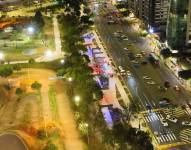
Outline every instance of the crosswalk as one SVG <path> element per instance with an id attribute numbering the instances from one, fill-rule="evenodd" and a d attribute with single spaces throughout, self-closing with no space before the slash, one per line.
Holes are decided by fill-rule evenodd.
<path id="1" fill-rule="evenodd" d="M 159 134 L 156 138 L 156 139 L 159 144 L 166 143 L 170 142 L 177 141 L 177 137 L 175 135 L 172 131 L 170 131 L 164 134 Z"/>
<path id="2" fill-rule="evenodd" d="M 158 113 L 151 113 L 150 115 L 146 114 L 144 114 L 144 118 L 146 122 L 153 122 L 159 120 L 161 119 L 159 118 L 163 118 L 162 114 Z"/>
<path id="3" fill-rule="evenodd" d="M 178 140 L 174 133 L 170 130 L 169 129 L 165 129 L 165 133 L 162 132 L 164 132 L 163 130 L 163 126 L 161 126 L 161 125 L 157 123 L 159 126 L 159 132 L 158 130 L 156 135 L 154 132 L 157 143 L 162 144 L 170 143 L 175 142 L 179 141 Z M 152 112 L 154 113 L 146 114 L 147 113 L 143 114 L 143 117 L 145 121 L 154 125 L 157 125 L 153 122 L 157 121 L 160 121 L 162 117 L 163 118 L 164 118 L 166 117 L 159 112 Z"/>
<path id="4" fill-rule="evenodd" d="M 184 129 L 186 130 L 182 130 L 180 133 L 180 137 L 181 141 L 188 143 L 191 143 L 191 129 Z"/>
<path id="5" fill-rule="evenodd" d="M 178 107 L 173 109 L 169 108 L 163 108 L 162 110 L 165 114 L 166 115 L 172 115 L 178 118 L 179 117 L 181 117 L 185 115 L 185 111 L 180 107 Z"/>

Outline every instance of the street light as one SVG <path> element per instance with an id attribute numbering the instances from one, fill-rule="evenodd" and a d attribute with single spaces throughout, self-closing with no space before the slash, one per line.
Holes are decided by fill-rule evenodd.
<path id="1" fill-rule="evenodd" d="M 51 50 L 47 50 L 45 54 L 45 56 L 49 58 L 50 56 L 51 58 L 53 54 Z"/>
<path id="2" fill-rule="evenodd" d="M 0 53 L 0 60 L 3 60 L 4 59 L 4 55 L 1 51 Z"/>
<path id="3" fill-rule="evenodd" d="M 34 27 L 30 26 L 27 28 L 27 30 L 29 34 L 33 34 L 35 30 L 34 31 Z"/>
<path id="4" fill-rule="evenodd" d="M 76 95 L 74 98 L 74 100 L 77 106 L 78 105 L 79 105 L 80 100 L 80 96 Z"/>
<path id="5" fill-rule="evenodd" d="M 72 80 L 72 77 L 69 77 L 68 80 L 70 82 L 72 82 L 73 78 Z"/>
<path id="6" fill-rule="evenodd" d="M 64 64 L 65 62 L 64 58 L 63 60 L 62 58 L 60 61 L 61 64 Z"/>
<path id="7" fill-rule="evenodd" d="M 153 28 L 151 28 L 153 27 L 149 28 L 149 33 L 153 34 L 154 32 Z"/>

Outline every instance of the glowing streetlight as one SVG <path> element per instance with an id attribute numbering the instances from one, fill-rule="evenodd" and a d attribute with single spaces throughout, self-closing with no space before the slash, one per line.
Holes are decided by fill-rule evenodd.
<path id="1" fill-rule="evenodd" d="M 46 57 L 52 57 L 53 54 L 51 50 L 47 50 L 45 54 Z"/>
<path id="2" fill-rule="evenodd" d="M 70 82 L 73 80 L 72 77 L 69 77 L 68 80 Z"/>
<path id="3" fill-rule="evenodd" d="M 64 64 L 65 62 L 64 58 L 63 60 L 62 58 L 60 61 L 61 64 Z"/>
<path id="4" fill-rule="evenodd" d="M 74 98 L 74 100 L 77 106 L 78 105 L 79 105 L 80 100 L 80 96 L 76 95 Z"/>
<path id="5" fill-rule="evenodd" d="M 30 26 L 27 28 L 27 30 L 29 34 L 33 34 L 35 30 L 34 31 L 34 27 Z"/>
<path id="6" fill-rule="evenodd" d="M 0 60 L 3 60 L 4 59 L 4 55 L 1 51 L 0 53 Z"/>
<path id="7" fill-rule="evenodd" d="M 153 34 L 154 32 L 153 28 L 149 28 L 149 33 Z"/>
<path id="8" fill-rule="evenodd" d="M 88 123 L 84 123 L 85 127 L 88 127 L 90 125 Z"/>

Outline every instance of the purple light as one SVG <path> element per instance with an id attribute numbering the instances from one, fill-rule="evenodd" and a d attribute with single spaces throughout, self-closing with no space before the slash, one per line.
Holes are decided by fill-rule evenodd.
<path id="1" fill-rule="evenodd" d="M 150 28 L 149 30 L 149 34 L 150 32 L 151 34 L 155 32 L 154 31 L 153 28 Z"/>

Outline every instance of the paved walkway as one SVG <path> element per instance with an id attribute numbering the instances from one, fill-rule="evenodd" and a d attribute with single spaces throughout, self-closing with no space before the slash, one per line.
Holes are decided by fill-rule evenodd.
<path id="1" fill-rule="evenodd" d="M 80 136 L 76 127 L 76 123 L 74 117 L 74 115 L 71 109 L 69 101 L 73 99 L 69 99 L 66 93 L 66 90 L 64 89 L 64 85 L 62 81 L 57 81 L 56 84 L 56 92 L 58 108 L 60 119 L 60 120 L 64 135 L 64 141 L 66 149 L 67 150 L 83 150 L 85 149 L 85 145 L 80 138 Z"/>
<path id="2" fill-rule="evenodd" d="M 26 145 L 22 139 L 18 136 L 14 134 L 9 133 L 5 133 L 5 134 L 0 135 L 0 149 L 3 150 L 28 150 L 27 146 Z"/>

